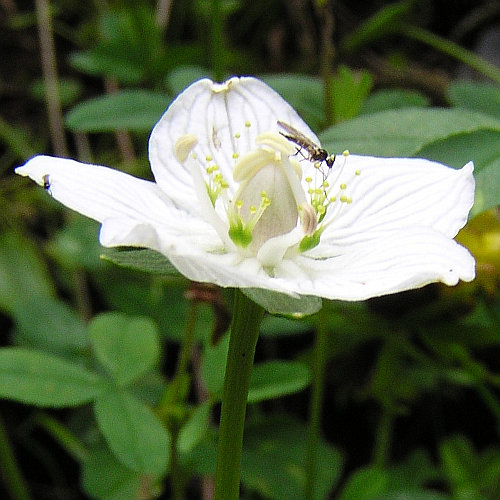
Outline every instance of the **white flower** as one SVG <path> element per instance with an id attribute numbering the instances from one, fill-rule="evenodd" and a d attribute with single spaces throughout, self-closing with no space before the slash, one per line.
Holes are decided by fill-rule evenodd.
<path id="1" fill-rule="evenodd" d="M 220 85 L 206 79 L 196 82 L 179 95 L 153 129 L 149 144 L 149 157 L 156 183 L 136 178 L 116 170 L 60 158 L 37 156 L 15 170 L 18 174 L 31 177 L 59 201 L 71 208 L 101 222 L 100 242 L 105 246 L 135 246 L 152 248 L 164 254 L 179 271 L 191 280 L 214 283 L 223 287 L 260 288 L 282 292 L 293 296 L 310 295 L 333 299 L 358 300 L 419 287 L 438 280 L 450 285 L 474 279 L 475 261 L 468 251 L 452 239 L 465 223 L 474 198 L 473 163 L 468 163 L 460 171 L 423 159 L 365 157 L 344 154 L 338 156 L 330 169 L 327 162 L 312 161 L 314 151 L 298 141 L 277 122 L 285 123 L 318 145 L 318 139 L 297 114 L 281 97 L 259 80 L 252 78 L 233 78 Z"/>

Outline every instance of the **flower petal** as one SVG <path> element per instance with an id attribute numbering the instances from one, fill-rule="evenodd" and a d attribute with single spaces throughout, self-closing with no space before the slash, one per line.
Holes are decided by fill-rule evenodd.
<path id="1" fill-rule="evenodd" d="M 348 156 L 344 170 L 337 184 L 346 183 L 346 192 L 352 201 L 348 204 L 344 203 L 337 211 L 333 205 L 329 207 L 325 221 L 330 221 L 322 236 L 321 245 L 312 253 L 317 256 L 343 253 L 342 247 L 373 240 L 376 236 L 383 236 L 386 232 L 413 226 L 429 227 L 451 238 L 465 225 L 474 197 L 474 182 L 472 162 L 457 170 L 438 163 L 423 159 L 383 158 Z"/>
<path id="2" fill-rule="evenodd" d="M 448 237 L 430 228 L 417 227 L 402 229 L 388 233 L 383 237 L 351 247 L 342 254 L 328 259 L 316 260 L 302 256 L 295 260 L 292 268 L 288 267 L 289 263 L 285 259 L 275 273 L 282 278 L 294 281 L 296 293 L 307 295 L 316 295 L 331 299 L 350 300 L 362 300 L 367 298 L 421 287 L 431 282 L 440 281 L 448 285 L 455 285 L 459 280 L 470 281 L 475 277 L 475 260 L 467 250 Z M 302 272 L 297 274 L 297 266 Z"/>
<path id="3" fill-rule="evenodd" d="M 195 211 L 197 207 L 192 175 L 187 167 L 175 158 L 174 153 L 176 142 L 184 135 L 191 134 L 197 137 L 198 142 L 192 151 L 202 165 L 210 162 L 219 166 L 220 171 L 230 186 L 230 191 L 234 192 L 236 188 L 233 181 L 232 170 L 238 157 L 255 148 L 255 138 L 264 131 L 278 130 L 277 120 L 282 120 L 292 125 L 315 141 L 316 137 L 290 105 L 276 92 L 259 80 L 249 77 L 234 78 L 220 85 L 206 78 L 194 83 L 178 96 L 153 129 L 149 143 L 149 158 L 156 181 L 168 196 L 187 211 Z"/>
<path id="4" fill-rule="evenodd" d="M 166 207 L 173 206 L 156 184 L 107 167 L 81 163 L 73 160 L 47 156 L 35 156 L 24 165 L 16 169 L 16 173 L 29 177 L 40 185 L 44 185 L 44 179 L 48 176 L 49 187 L 48 191 L 56 199 L 68 207 L 100 222 L 107 218 L 118 217 L 130 217 L 135 219 L 163 221 Z"/>

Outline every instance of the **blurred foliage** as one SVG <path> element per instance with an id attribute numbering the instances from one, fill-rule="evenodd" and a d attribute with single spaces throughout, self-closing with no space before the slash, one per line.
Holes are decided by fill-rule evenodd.
<path id="1" fill-rule="evenodd" d="M 419 30 L 419 43 L 408 26 L 428 29 L 468 47 L 500 16 L 497 2 L 402 1 L 383 6 L 378 2 L 288 2 L 281 0 L 94 2 L 55 0 L 50 3 L 58 73 L 59 99 L 72 158 L 112 165 L 137 175 L 150 175 L 145 166 L 147 134 L 172 99 L 194 80 L 215 75 L 257 74 L 291 103 L 318 134 L 327 150 L 386 156 L 424 156 L 458 167 L 473 159 L 477 188 L 472 218 L 457 238 L 477 257 L 477 280 L 451 288 L 438 285 L 359 303 L 335 303 L 309 298 L 301 302 L 302 314 L 314 313 L 323 304 L 321 316 L 265 316 L 250 391 L 242 470 L 243 498 L 301 499 L 305 484 L 308 397 L 313 374 L 312 346 L 319 319 L 326 322 L 328 367 L 314 497 L 344 500 L 498 500 L 500 496 L 500 220 L 500 78 L 455 44 L 455 52 Z M 0 492 L 13 498 L 96 498 L 100 499 L 171 498 L 171 489 L 196 499 L 215 468 L 216 417 L 223 382 L 231 304 L 230 293 L 186 282 L 164 258 L 152 251 L 102 249 L 98 244 L 98 225 L 64 209 L 39 188 L 12 174 L 12 168 L 34 154 L 55 151 L 43 96 L 49 88 L 40 68 L 39 17 L 30 2 L 1 2 L 0 73 L 0 214 L 0 309 L 2 347 L 0 351 L 0 428 L 0 470 L 5 472 Z M 458 80 L 458 61 L 486 71 L 493 81 Z M 250 296 L 269 305 L 274 312 L 291 312 L 298 306 L 249 289 Z"/>

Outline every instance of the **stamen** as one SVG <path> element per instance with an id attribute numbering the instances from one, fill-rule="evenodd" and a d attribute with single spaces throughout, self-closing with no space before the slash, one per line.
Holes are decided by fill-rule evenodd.
<path id="1" fill-rule="evenodd" d="M 174 146 L 174 156 L 180 163 L 184 163 L 192 149 L 195 147 L 198 142 L 197 136 L 193 134 L 186 134 L 179 137 Z"/>
<path id="2" fill-rule="evenodd" d="M 312 235 L 316 229 L 318 224 L 318 219 L 314 207 L 308 203 L 306 203 L 299 206 L 299 213 L 301 221 L 301 226 L 303 230 L 306 235 Z"/>

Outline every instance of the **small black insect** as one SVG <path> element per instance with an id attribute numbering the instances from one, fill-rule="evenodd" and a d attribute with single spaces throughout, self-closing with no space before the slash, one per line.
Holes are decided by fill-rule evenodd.
<path id="1" fill-rule="evenodd" d="M 43 187 L 45 191 L 47 191 L 50 195 L 50 189 L 51 185 L 50 181 L 49 174 L 45 174 L 42 178 L 43 183 Z"/>
<path id="2" fill-rule="evenodd" d="M 299 151 L 305 150 L 309 155 L 305 158 L 311 161 L 321 162 L 325 162 L 329 169 L 333 166 L 336 157 L 335 155 L 331 155 L 324 149 L 320 147 L 298 130 L 286 123 L 281 121 L 277 121 L 277 124 L 287 132 L 286 134 L 280 131 L 279 133 L 287 139 L 297 145 L 300 149 Z"/>

